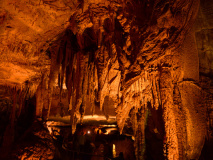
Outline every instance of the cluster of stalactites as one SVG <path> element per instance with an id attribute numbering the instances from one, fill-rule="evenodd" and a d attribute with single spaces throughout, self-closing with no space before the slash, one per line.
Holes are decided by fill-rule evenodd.
<path id="1" fill-rule="evenodd" d="M 109 15 L 112 11 L 109 5 L 108 9 L 103 6 L 96 6 L 90 5 L 87 11 L 83 12 L 88 14 L 75 13 L 70 19 L 70 27 L 68 27 L 61 39 L 58 40 L 59 46 L 52 49 L 51 54 L 52 60 L 49 84 L 49 109 L 51 104 L 52 85 L 54 84 L 56 78 L 58 77 L 58 85 L 62 91 L 64 82 L 65 83 L 68 91 L 68 98 L 71 117 L 71 122 L 75 129 L 76 119 L 82 119 L 86 108 L 85 107 L 89 106 L 93 113 L 95 110 L 95 104 L 99 104 L 100 109 L 102 110 L 105 96 L 112 94 L 117 94 L 119 89 L 117 86 L 119 86 L 120 78 L 119 63 L 118 61 L 115 40 L 113 29 L 115 29 L 113 26 L 114 17 Z M 99 14 L 99 16 L 94 17 L 94 14 Z M 102 13 L 98 11 L 102 9 Z M 79 32 L 75 32 L 77 28 Z"/>
<path id="2" fill-rule="evenodd" d="M 147 104 L 150 103 L 152 107 L 153 107 L 157 110 L 160 105 L 161 105 L 161 101 L 159 87 L 159 73 L 157 70 L 153 72 L 147 71 L 142 72 L 140 76 L 138 76 L 134 83 L 133 83 L 125 90 L 120 92 L 119 94 L 123 96 L 120 97 L 120 102 L 117 107 L 117 121 L 121 134 L 125 123 L 125 121 L 128 117 L 130 112 L 133 108 L 138 111 L 138 109 L 139 111 L 142 107 L 147 108 Z"/>
<path id="3" fill-rule="evenodd" d="M 135 143 L 134 141 L 135 149 L 135 154 L 137 159 L 142 159 L 144 158 L 145 150 L 145 130 L 147 118 L 147 114 L 150 107 L 154 109 L 154 110 L 158 110 L 161 105 L 160 82 L 161 67 L 157 66 L 155 68 L 147 69 L 148 70 L 142 72 L 140 76 L 137 77 L 137 78 L 126 90 L 120 91 L 121 96 L 120 98 L 120 102 L 117 106 L 116 111 L 117 123 L 121 134 L 123 131 L 123 129 L 126 124 L 126 120 L 130 118 L 131 124 L 131 126 L 133 130 L 133 134 L 135 138 Z"/>
<path id="4" fill-rule="evenodd" d="M 56 71 L 58 75 L 60 89 L 65 81 L 67 87 L 72 120 L 71 124 L 75 124 L 74 120 L 78 112 L 81 118 L 85 112 L 85 107 L 90 105 L 91 109 L 94 110 L 95 103 L 100 105 L 101 110 L 102 108 L 105 96 L 108 95 L 114 99 L 117 99 L 117 112 L 118 124 L 122 132 L 125 120 L 132 106 L 139 108 L 144 104 L 145 106 L 148 101 L 157 109 L 160 103 L 159 85 L 157 75 L 153 72 L 149 74 L 141 73 L 147 65 L 165 54 L 166 49 L 173 47 L 177 47 L 181 38 L 183 38 L 183 34 L 188 29 L 189 25 L 185 25 L 181 23 L 177 22 L 178 16 L 172 16 L 174 11 L 179 9 L 179 6 L 172 2 L 168 8 L 168 2 L 159 1 L 154 1 L 149 4 L 134 1 L 134 3 L 130 3 L 122 8 L 118 3 L 113 2 L 113 5 L 97 4 L 92 4 L 84 11 L 76 11 L 70 19 L 70 24 L 60 42 L 60 46 L 56 52 L 55 61 L 53 60 L 50 76 L 51 80 Z M 182 17 L 184 22 L 191 23 L 193 16 L 189 18 Z M 145 13 L 140 11 L 148 6 L 151 7 Z M 157 23 L 156 26 L 148 27 L 147 24 L 152 24 L 152 21 Z M 193 10 L 188 14 L 193 15 L 195 9 Z M 157 12 L 155 14 L 151 13 L 153 9 Z M 149 84 L 148 87 L 145 87 L 148 80 Z M 153 17 L 147 16 L 149 12 Z M 188 6 L 183 2 L 182 6 Z M 135 6 L 135 10 L 130 10 L 134 8 Z"/>
<path id="5" fill-rule="evenodd" d="M 61 99 L 61 92 L 65 82 L 68 92 L 68 96 L 69 108 L 71 115 L 72 119 L 72 123 L 75 123 L 74 120 L 75 119 L 83 116 L 85 109 L 87 105 L 91 107 L 91 110 L 94 110 L 95 106 L 95 96 L 98 89 L 97 86 L 97 69 L 94 62 L 94 54 L 92 51 L 88 52 L 85 52 L 79 43 L 79 39 L 72 31 L 68 29 L 65 37 L 61 40 L 59 49 L 56 53 L 56 57 L 57 61 L 53 61 L 52 68 L 54 68 L 50 74 L 51 79 L 49 81 L 55 81 L 54 79 L 58 76 L 58 85 L 60 88 L 60 101 Z"/>

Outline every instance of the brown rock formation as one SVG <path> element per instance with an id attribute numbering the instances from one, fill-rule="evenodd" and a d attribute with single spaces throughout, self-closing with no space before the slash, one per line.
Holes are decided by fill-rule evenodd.
<path id="1" fill-rule="evenodd" d="M 78 122 L 83 120 L 86 111 L 91 111 L 93 115 L 97 108 L 104 111 L 107 120 L 110 112 L 106 105 L 109 100 L 114 103 L 111 109 L 116 111 L 117 123 L 121 134 L 129 119 L 135 139 L 135 153 L 137 159 L 144 159 L 150 155 L 147 150 L 152 144 L 149 134 L 156 136 L 161 147 L 162 154 L 170 160 L 175 159 L 198 159 L 204 144 L 207 131 L 206 112 L 210 107 L 212 91 L 204 87 L 207 81 L 211 84 L 212 70 L 212 15 L 210 9 L 213 5 L 212 1 L 201 0 L 200 5 L 198 0 L 169 0 L 98 0 L 94 1 L 48 0 L 37 1 L 33 0 L 25 0 L 21 1 L 15 0 L 0 1 L 0 40 L 0 85 L 8 87 L 20 93 L 27 93 L 20 96 L 23 100 L 28 96 L 36 95 L 36 116 L 47 120 L 52 113 L 50 108 L 54 106 L 54 93 L 58 93 L 58 107 L 69 112 L 73 133 Z M 11 113 L 11 119 L 15 113 L 15 109 Z M 150 142 L 150 145 L 146 147 L 146 140 Z M 15 97 L 13 103 L 14 107 L 16 103 Z"/>

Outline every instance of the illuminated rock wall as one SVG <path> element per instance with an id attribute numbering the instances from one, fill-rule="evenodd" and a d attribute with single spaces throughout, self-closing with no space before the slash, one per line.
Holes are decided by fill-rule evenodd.
<path id="1" fill-rule="evenodd" d="M 107 110 L 104 106 L 105 97 L 108 97 L 114 101 L 114 108 L 116 112 L 117 122 L 121 134 L 126 124 L 126 120 L 130 119 L 135 139 L 135 152 L 137 159 L 143 159 L 147 156 L 146 145 L 146 128 L 155 135 L 159 135 L 163 145 L 161 149 L 169 160 L 176 159 L 198 159 L 204 142 L 206 130 L 206 107 L 202 102 L 207 100 L 204 91 L 199 85 L 199 72 L 206 74 L 211 73 L 211 38 L 206 35 L 213 31 L 200 30 L 198 26 L 193 28 L 199 5 L 199 0 L 184 0 L 170 1 L 160 0 L 142 1 L 138 0 L 110 1 L 92 1 L 88 0 L 82 1 L 33 1 L 8 1 L 0 2 L 2 6 L 0 23 L 3 27 L 1 31 L 1 46 L 0 65 L 1 71 L 0 84 L 24 88 L 26 81 L 37 98 L 36 117 L 49 118 L 55 86 L 59 86 L 59 102 L 61 102 L 62 90 L 66 85 L 68 96 L 67 100 L 72 128 L 74 133 L 78 121 L 83 119 L 85 111 L 89 109 L 93 114 L 98 106 L 102 110 Z M 163 120 L 164 128 L 156 122 L 154 127 L 149 126 L 153 117 L 148 115 L 160 111 L 163 113 L 155 113 Z M 200 9 L 198 22 L 202 20 L 202 13 L 209 11 Z M 207 2 L 202 1 L 201 6 L 206 6 Z M 13 70 L 8 69 L 11 65 L 15 66 Z M 204 36 L 204 41 L 198 40 Z M 43 110 L 48 111 L 44 115 Z"/>

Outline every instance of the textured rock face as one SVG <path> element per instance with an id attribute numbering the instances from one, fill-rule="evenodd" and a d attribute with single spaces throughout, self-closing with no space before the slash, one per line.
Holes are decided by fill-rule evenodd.
<path id="1" fill-rule="evenodd" d="M 206 6 L 212 6 L 210 1 L 201 1 L 201 6 L 196 24 L 192 29 L 199 7 L 199 0 L 184 0 L 170 1 L 160 0 L 142 1 L 138 0 L 114 1 L 102 0 L 92 1 L 88 0 L 80 1 L 46 1 L 6 1 L 0 2 L 2 7 L 0 11 L 1 38 L 0 71 L 0 85 L 17 86 L 17 90 L 24 88 L 29 88 L 32 94 L 36 94 L 36 116 L 49 117 L 55 86 L 59 87 L 59 108 L 66 104 L 69 109 L 70 119 L 73 131 L 77 122 L 83 119 L 86 109 L 95 114 L 95 108 L 99 107 L 108 116 L 107 105 L 109 98 L 114 104 L 118 126 L 121 133 L 126 124 L 126 119 L 130 120 L 135 138 L 135 151 L 137 159 L 143 159 L 151 155 L 145 150 L 146 142 L 146 134 L 151 132 L 155 136 L 160 137 L 161 151 L 169 159 L 198 159 L 204 142 L 206 130 L 206 105 L 201 101 L 206 100 L 202 89 L 197 84 L 199 80 L 199 71 L 208 75 L 212 74 L 211 46 L 212 38 L 211 17 Z M 67 102 L 63 102 L 62 89 L 67 88 Z M 162 124 L 157 123 L 155 116 L 149 114 L 155 114 L 162 120 Z M 151 121 L 156 122 L 151 125 Z M 47 113 L 42 112 L 45 109 Z"/>
<path id="2" fill-rule="evenodd" d="M 9 157 L 8 155 L 8 159 L 32 159 L 43 159 L 41 160 L 53 159 L 55 154 L 55 148 L 54 146 L 52 137 L 50 135 L 48 129 L 43 126 L 42 122 L 34 122 L 25 135 L 23 135 L 22 140 L 17 146 L 15 146 L 10 155 Z"/>
<path id="3" fill-rule="evenodd" d="M 47 48 L 52 40 L 66 28 L 67 21 L 69 18 L 73 5 L 67 5 L 61 1 L 21 1 L 6 1 L 4 0 L 0 2 L 0 23 L 1 27 L 0 31 L 1 39 L 0 58 L 1 66 L 0 64 L 1 73 L 0 84 L 6 85 L 23 86 L 24 88 L 24 82 L 33 80 L 36 84 L 36 78 L 39 82 L 42 72 L 48 72 L 49 61 L 47 57 L 44 52 Z"/>
<path id="4" fill-rule="evenodd" d="M 201 1 L 201 6 L 199 12 L 198 17 L 195 24 L 195 28 L 197 44 L 198 51 L 199 55 L 200 65 L 200 72 L 203 74 L 210 76 L 212 76 L 212 55 L 213 51 L 212 44 L 213 42 L 212 37 L 213 31 L 212 14 L 213 1 L 207 1 L 203 0 L 205 1 Z"/>
<path id="5" fill-rule="evenodd" d="M 207 135 L 207 139 L 205 143 L 204 149 L 206 148 L 207 152 L 203 152 L 201 157 L 205 159 L 210 159 L 207 157 L 212 157 L 212 153 L 208 151 L 208 149 L 208 147 L 210 151 L 212 147 L 212 112 L 212 81 L 212 55 L 213 51 L 212 46 L 212 31 L 213 27 L 212 18 L 213 18 L 212 13 L 213 1 L 207 1 L 205 0 L 200 2 L 200 8 L 197 19 L 194 26 L 198 51 L 199 59 L 200 79 L 200 87 L 201 85 L 203 91 L 205 91 L 205 94 L 201 95 L 204 97 L 204 101 L 202 102 L 202 106 L 205 106 L 207 109 L 207 122 L 208 126 Z"/>

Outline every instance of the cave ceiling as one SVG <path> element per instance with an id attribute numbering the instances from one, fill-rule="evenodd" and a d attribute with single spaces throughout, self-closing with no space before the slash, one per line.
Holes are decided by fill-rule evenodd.
<path id="1" fill-rule="evenodd" d="M 196 6 L 197 1 L 193 2 L 171 1 L 141 1 L 137 0 L 133 1 L 64 1 L 57 0 L 51 1 L 11 1 L 1 1 L 1 58 L 1 77 L 0 81 L 2 85 L 22 84 L 28 80 L 40 78 L 43 73 L 50 71 L 50 61 L 46 54 L 47 49 L 52 45 L 58 45 L 64 42 L 58 42 L 60 38 L 67 42 L 66 38 L 73 34 L 76 36 L 76 52 L 81 50 L 85 52 L 93 52 L 94 58 L 100 60 L 97 56 L 104 57 L 104 64 L 103 69 L 106 65 L 111 66 L 117 58 L 119 65 L 119 70 L 122 71 L 122 81 L 126 84 L 121 88 L 129 88 L 124 86 L 132 83 L 131 80 L 140 75 L 143 70 L 151 65 L 170 52 L 170 50 L 177 48 L 181 43 L 185 33 L 189 28 L 194 18 L 193 17 L 197 11 Z M 100 55 L 96 52 L 102 52 Z"/>

